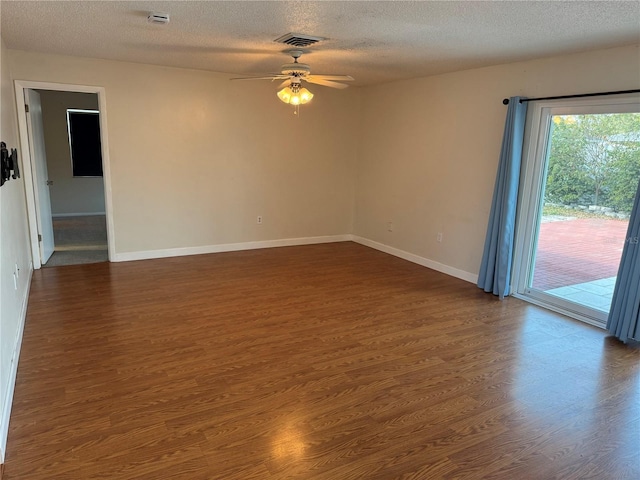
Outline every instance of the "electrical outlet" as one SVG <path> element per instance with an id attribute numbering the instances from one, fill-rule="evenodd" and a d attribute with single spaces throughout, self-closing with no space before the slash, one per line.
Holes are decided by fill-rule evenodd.
<path id="1" fill-rule="evenodd" d="M 263 219 L 262 216 L 257 216 L 257 224 L 261 224 L 263 223 Z"/>
<path id="2" fill-rule="evenodd" d="M 438 232 L 437 235 L 436 239 L 438 243 L 442 242 L 443 238 L 443 234 L 442 232 Z"/>
<path id="3" fill-rule="evenodd" d="M 389 232 L 393 232 L 393 224 L 392 222 L 388 222 L 387 225 L 387 229 Z"/>

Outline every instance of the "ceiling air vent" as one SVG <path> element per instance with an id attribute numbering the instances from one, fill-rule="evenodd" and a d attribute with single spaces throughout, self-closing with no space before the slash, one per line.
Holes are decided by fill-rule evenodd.
<path id="1" fill-rule="evenodd" d="M 288 33 L 274 40 L 276 42 L 285 44 L 296 47 L 306 47 L 314 44 L 320 41 L 325 40 L 325 38 L 296 33 Z"/>

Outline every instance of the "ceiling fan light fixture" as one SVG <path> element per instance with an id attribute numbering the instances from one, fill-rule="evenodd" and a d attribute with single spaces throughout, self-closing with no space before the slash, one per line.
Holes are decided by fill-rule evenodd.
<path id="1" fill-rule="evenodd" d="M 312 99 L 314 95 L 307 89 L 294 84 L 295 85 L 288 86 L 281 90 L 277 92 L 277 95 L 280 100 L 285 103 L 295 105 L 302 105 L 308 103 Z"/>

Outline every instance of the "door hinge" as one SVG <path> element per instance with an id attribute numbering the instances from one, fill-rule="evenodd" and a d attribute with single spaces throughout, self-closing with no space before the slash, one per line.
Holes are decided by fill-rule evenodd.
<path id="1" fill-rule="evenodd" d="M 38 241 L 41 242 L 42 240 L 42 235 L 40 234 L 38 234 Z"/>
<path id="2" fill-rule="evenodd" d="M 29 113 L 29 105 L 27 104 L 25 104 L 25 109 L 26 113 Z"/>

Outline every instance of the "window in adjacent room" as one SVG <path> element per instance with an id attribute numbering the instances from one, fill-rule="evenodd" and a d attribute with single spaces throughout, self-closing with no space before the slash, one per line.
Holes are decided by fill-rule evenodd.
<path id="1" fill-rule="evenodd" d="M 67 124 L 72 166 L 72 171 L 73 177 L 103 177 L 100 133 L 100 124 L 99 111 L 93 110 L 67 109 Z"/>

